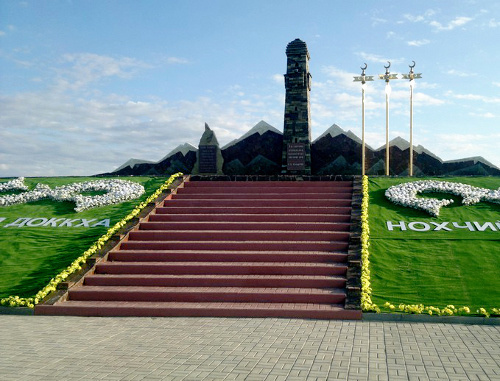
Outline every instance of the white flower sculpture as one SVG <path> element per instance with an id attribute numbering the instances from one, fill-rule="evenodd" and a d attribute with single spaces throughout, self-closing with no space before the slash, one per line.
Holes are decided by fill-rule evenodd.
<path id="1" fill-rule="evenodd" d="M 4 183 L 0 183 L 0 192 L 15 190 L 23 190 L 27 192 L 28 188 L 24 183 L 24 177 L 20 177 L 18 178 Z"/>
<path id="2" fill-rule="evenodd" d="M 440 208 L 453 203 L 453 199 L 442 199 L 418 198 L 416 194 L 434 192 L 454 194 L 463 198 L 462 203 L 465 205 L 471 205 L 483 201 L 495 203 L 500 203 L 500 189 L 494 190 L 476 187 L 461 183 L 448 182 L 431 180 L 422 180 L 424 181 L 409 182 L 390 187 L 386 190 L 385 195 L 391 202 L 403 206 L 422 210 L 436 217 L 439 216 Z"/>
<path id="3" fill-rule="evenodd" d="M 143 186 L 134 182 L 117 179 L 109 179 L 69 184 L 52 189 L 48 186 L 44 184 L 37 184 L 33 190 L 29 191 L 27 186 L 24 183 L 24 178 L 20 178 L 4 183 L 0 183 L 0 192 L 15 190 L 20 190 L 27 191 L 19 194 L 5 195 L 0 197 L 0 206 L 7 206 L 46 199 L 51 199 L 57 201 L 72 201 L 76 203 L 75 211 L 80 212 L 89 209 L 102 206 L 119 203 L 140 197 L 145 191 Z M 107 191 L 104 195 L 86 196 L 81 195 L 81 192 L 87 192 L 90 191 Z"/>

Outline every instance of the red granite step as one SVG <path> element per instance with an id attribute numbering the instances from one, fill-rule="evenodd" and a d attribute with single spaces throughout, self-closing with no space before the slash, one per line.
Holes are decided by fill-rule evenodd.
<path id="1" fill-rule="evenodd" d="M 350 214 L 292 214 L 228 214 L 182 214 L 150 214 L 147 221 L 158 222 L 181 222 L 185 221 L 190 222 L 239 222 L 288 222 L 297 223 L 302 222 L 319 223 L 324 222 L 335 223 L 350 223 Z"/>
<path id="2" fill-rule="evenodd" d="M 282 187 L 287 188 L 310 189 L 314 190 L 327 189 L 347 188 L 352 189 L 352 181 L 313 181 L 309 182 L 305 181 L 191 181 L 186 183 L 184 189 L 195 188 L 222 188 L 229 189 L 241 188 L 245 189 L 258 188 L 277 188 Z"/>
<path id="3" fill-rule="evenodd" d="M 199 275 L 206 274 L 221 275 L 219 274 L 230 275 L 310 275 L 345 275 L 347 270 L 347 266 L 343 264 L 327 263 L 297 263 L 275 262 L 101 262 L 96 265 L 95 272 L 99 274 L 194 274 Z"/>
<path id="4" fill-rule="evenodd" d="M 347 250 L 349 245 L 347 241 L 253 241 L 213 241 L 209 240 L 205 241 L 137 241 L 125 241 L 120 244 L 120 250 L 212 250 L 233 251 L 237 250 L 248 251 L 318 251 L 331 252 Z"/>
<path id="5" fill-rule="evenodd" d="M 197 262 L 304 262 L 327 263 L 344 263 L 347 259 L 347 253 L 331 252 L 307 252 L 281 251 L 267 252 L 263 251 L 259 252 L 255 251 L 202 251 L 186 250 L 182 251 L 164 250 L 114 250 L 109 253 L 108 258 L 109 261 L 134 262 L 184 262 L 190 261 Z"/>
<path id="6" fill-rule="evenodd" d="M 349 232 L 327 231 L 269 231 L 265 230 L 245 231 L 234 230 L 230 231 L 208 230 L 138 230 L 136 231 L 131 231 L 129 235 L 129 241 L 188 241 L 192 242 L 197 241 L 207 241 L 211 240 L 216 241 L 278 241 L 339 241 L 349 238 Z"/>
<path id="7" fill-rule="evenodd" d="M 284 207 L 289 208 L 299 207 L 303 208 L 314 207 L 318 208 L 331 207 L 350 207 L 351 203 L 351 199 L 293 199 L 289 200 L 275 199 L 181 199 L 173 198 L 164 203 L 164 207 L 170 208 L 177 207 L 185 207 L 189 208 L 196 207 L 248 207 L 257 206 L 261 208 L 264 207 L 280 208 Z"/>
<path id="8" fill-rule="evenodd" d="M 279 186 L 267 186 L 239 188 L 235 187 L 216 186 L 216 185 L 201 187 L 195 187 L 188 185 L 193 183 L 187 183 L 185 188 L 178 189 L 177 194 L 199 194 L 203 192 L 205 194 L 226 194 L 230 195 L 243 193 L 248 194 L 272 193 L 284 195 L 289 194 L 317 194 L 319 193 L 327 195 L 341 193 L 352 194 L 352 187 L 343 187 L 337 186 L 333 188 L 325 187 L 315 187 L 311 186 L 299 188 L 295 187 Z"/>
<path id="9" fill-rule="evenodd" d="M 258 201 L 252 206 L 218 206 L 220 207 L 214 206 L 210 207 L 206 206 L 192 207 L 173 206 L 163 207 L 158 207 L 154 210 L 156 214 L 191 214 L 195 215 L 200 214 L 272 214 L 285 214 L 293 212 L 293 214 L 312 214 L 316 215 L 327 214 L 345 214 L 350 216 L 351 211 L 351 207 L 318 207 L 310 206 L 304 207 L 300 206 L 292 207 L 294 208 L 281 206 L 277 207 L 264 207 L 258 206 Z"/>
<path id="10" fill-rule="evenodd" d="M 85 316 L 125 316 L 148 317 L 250 317 L 261 318 L 266 317 L 328 319 L 347 319 L 360 320 L 362 315 L 360 310 L 345 310 L 343 304 L 285 303 L 229 303 L 207 302 L 203 303 L 167 302 L 139 302 L 67 301 L 66 302 L 53 305 L 38 305 L 36 311 L 36 315 L 62 315 Z"/>
<path id="11" fill-rule="evenodd" d="M 172 223 L 161 221 L 145 221 L 140 224 L 139 230 L 190 230 L 194 231 L 201 230 L 213 230 L 224 231 L 243 230 L 286 231 L 338 231 L 349 232 L 351 225 L 348 223 L 316 222 L 246 222 L 239 221 L 235 222 L 226 221 L 224 222 L 206 221 L 179 221 Z"/>
<path id="12" fill-rule="evenodd" d="M 251 193 L 216 193 L 216 188 L 212 192 L 198 191 L 201 193 L 185 192 L 179 192 L 171 196 L 174 199 L 184 199 L 197 200 L 201 199 L 222 200 L 251 199 L 254 200 L 294 200 L 303 198 L 306 193 L 300 192 L 302 193 L 267 193 L 271 190 L 267 190 Z M 351 201 L 351 192 L 337 192 L 333 193 L 327 192 L 321 193 L 307 193 L 307 198 L 312 199 L 331 200 L 342 199 Z M 255 191 L 260 190 L 255 187 Z"/>
<path id="13" fill-rule="evenodd" d="M 346 279 L 341 276 L 303 275 L 210 275 L 161 275 L 141 274 L 137 275 L 131 274 L 93 274 L 85 277 L 85 286 L 142 286 L 165 287 L 257 287 L 278 287 L 301 288 L 341 288 L 345 287 Z"/>
<path id="14" fill-rule="evenodd" d="M 221 287 L 152 287 L 130 286 L 84 286 L 69 291 L 69 300 L 104 301 L 181 302 L 227 302 L 250 303 L 324 303 L 329 304 L 340 303 L 345 300 L 345 292 L 339 289 L 289 288 L 263 288 Z"/>

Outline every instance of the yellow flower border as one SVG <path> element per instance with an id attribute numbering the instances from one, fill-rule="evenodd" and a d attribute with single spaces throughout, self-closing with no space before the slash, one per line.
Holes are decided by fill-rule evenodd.
<path id="1" fill-rule="evenodd" d="M 361 282 L 362 286 L 361 299 L 361 307 L 364 312 L 372 312 L 381 313 L 381 308 L 372 301 L 372 291 L 370 277 L 369 246 L 369 237 L 370 233 L 368 220 L 369 198 L 369 189 L 368 176 L 363 176 L 362 181 L 362 193 L 363 197 L 361 207 L 361 220 L 362 224 L 361 243 L 362 246 L 361 251 L 362 263 Z M 457 308 L 453 305 L 448 305 L 444 308 L 440 308 L 432 306 L 426 306 L 422 304 L 399 304 L 397 307 L 389 302 L 385 302 L 383 306 L 392 312 L 396 311 L 412 314 L 423 314 L 443 316 L 450 316 L 457 315 L 466 316 L 472 313 L 470 307 L 465 306 Z M 493 308 L 489 311 L 482 307 L 476 310 L 476 314 L 481 316 L 490 317 L 490 315 L 500 315 L 500 308 Z"/>
<path id="2" fill-rule="evenodd" d="M 152 202 L 179 177 L 184 175 L 180 172 L 170 176 L 149 198 L 136 206 L 133 211 L 112 227 L 102 236 L 87 250 L 79 257 L 70 264 L 67 268 L 50 280 L 48 284 L 33 297 L 27 298 L 22 298 L 18 296 L 10 296 L 0 300 L 0 304 L 12 307 L 27 307 L 32 308 L 50 293 L 56 290 L 58 284 L 64 282 L 68 277 L 82 268 L 81 266 L 86 263 L 87 259 L 93 255 L 105 245 L 107 241 L 123 227 L 125 226 L 127 222 L 137 216 L 148 204 Z"/>
<path id="3" fill-rule="evenodd" d="M 361 258 L 362 262 L 361 271 L 361 306 L 363 311 L 373 311 L 379 313 L 381 312 L 379 307 L 373 303 L 371 298 L 372 292 L 370 278 L 369 246 L 369 237 L 370 233 L 368 217 L 369 193 L 368 176 L 364 175 L 362 179 L 362 192 L 361 215 L 361 223 L 362 227 L 361 238 Z"/>

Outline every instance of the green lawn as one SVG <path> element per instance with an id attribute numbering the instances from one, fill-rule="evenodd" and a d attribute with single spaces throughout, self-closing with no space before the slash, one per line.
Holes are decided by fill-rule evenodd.
<path id="1" fill-rule="evenodd" d="M 50 200 L 46 200 L 4 207 L 0 207 L 0 218 L 5 218 L 0 224 L 0 299 L 14 294 L 21 297 L 31 297 L 47 284 L 52 278 L 69 265 L 95 242 L 102 235 L 107 232 L 108 228 L 104 226 L 90 227 L 56 227 L 49 226 L 27 227 L 5 226 L 19 218 L 59 218 L 96 220 L 90 225 L 109 218 L 111 227 L 132 211 L 134 207 L 144 200 L 166 181 L 166 177 L 127 177 L 122 179 L 141 183 L 146 191 L 140 198 L 118 204 L 99 207 L 78 213 L 74 211 L 75 204 L 71 202 L 58 202 Z M 31 190 L 38 183 L 46 184 L 52 187 L 78 182 L 95 181 L 99 178 L 71 177 L 62 178 L 25 178 L 25 182 Z M 0 194 L 10 194 L 6 192 Z"/>
<path id="2" fill-rule="evenodd" d="M 445 197 L 455 199 L 454 204 L 442 208 L 438 219 L 422 211 L 396 206 L 384 197 L 384 192 L 389 186 L 416 180 L 408 178 L 371 178 L 369 182 L 370 201 L 369 210 L 371 281 L 373 302 L 381 307 L 387 302 L 397 306 L 401 303 L 406 304 L 420 304 L 442 308 L 449 304 L 469 307 L 474 311 L 481 306 L 488 309 L 500 307 L 500 231 L 472 231 L 454 228 L 451 223 L 477 222 L 481 224 L 500 221 L 500 204 L 484 203 L 468 206 L 461 205 L 461 198 L 449 195 Z M 429 223 L 434 222 L 440 224 L 447 222 L 452 231 L 402 231 L 399 227 L 389 232 L 386 221 L 411 223 L 415 221 Z M 464 178 L 435 178 L 441 181 L 459 182 L 485 188 L 496 189 L 500 188 L 500 177 Z M 430 194 L 425 197 L 435 197 Z"/>

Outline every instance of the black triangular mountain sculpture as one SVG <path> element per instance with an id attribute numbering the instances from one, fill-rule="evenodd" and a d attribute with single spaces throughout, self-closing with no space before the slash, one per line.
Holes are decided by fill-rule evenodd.
<path id="1" fill-rule="evenodd" d="M 242 137 L 220 148 L 224 159 L 223 173 L 227 175 L 279 175 L 281 171 L 283 136 L 281 132 L 262 120 Z M 311 150 L 313 175 L 357 175 L 361 173 L 361 141 L 355 134 L 334 125 L 312 143 Z M 462 175 L 500 175 L 500 169 L 481 157 L 468 158 L 450 161 L 444 161 L 420 145 L 414 148 L 414 174 L 418 176 Z M 188 174 L 192 172 L 196 159 L 197 149 L 188 143 L 177 147 L 157 163 L 131 159 L 113 172 L 102 174 L 126 176 L 133 175 L 169 175 L 179 171 Z M 408 174 L 409 151 L 409 143 L 400 137 L 390 141 L 390 174 L 404 176 Z M 385 146 L 376 149 L 366 146 L 366 173 L 370 175 L 383 175 L 385 171 Z"/>

